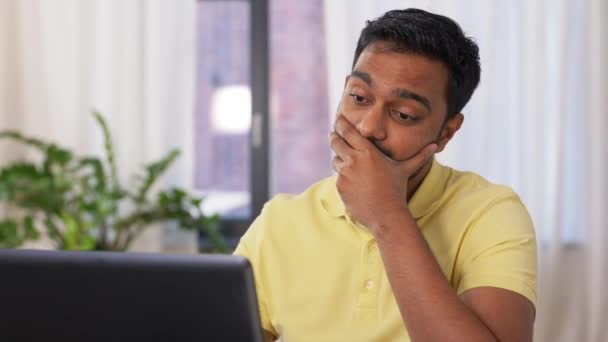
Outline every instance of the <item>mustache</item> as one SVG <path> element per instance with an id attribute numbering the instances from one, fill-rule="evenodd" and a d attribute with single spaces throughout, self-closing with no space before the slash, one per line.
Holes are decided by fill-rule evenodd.
<path id="1" fill-rule="evenodd" d="M 381 146 L 378 142 L 373 140 L 374 139 L 368 139 L 379 151 L 389 158 L 394 160 L 394 157 L 393 159 L 394 154 L 389 150 Z"/>

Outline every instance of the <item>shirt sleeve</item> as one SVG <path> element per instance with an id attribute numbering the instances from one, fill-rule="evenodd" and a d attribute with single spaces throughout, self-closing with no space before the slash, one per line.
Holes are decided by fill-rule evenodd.
<path id="1" fill-rule="evenodd" d="M 473 219 L 463 239 L 455 267 L 455 283 L 458 294 L 472 288 L 486 286 L 506 289 L 520 294 L 527 298 L 536 306 L 537 296 L 536 290 L 537 276 L 537 249 L 535 233 L 532 221 L 526 209 L 517 196 L 512 194 L 497 200 Z"/>
<path id="2" fill-rule="evenodd" d="M 268 309 L 268 303 L 269 299 L 265 284 L 269 281 L 268 275 L 268 271 L 265 267 L 263 260 L 263 251 L 262 247 L 263 237 L 267 223 L 264 211 L 255 220 L 241 239 L 233 254 L 245 257 L 248 259 L 252 266 L 254 274 L 254 278 L 262 328 L 276 336 L 278 335 L 272 324 Z"/>

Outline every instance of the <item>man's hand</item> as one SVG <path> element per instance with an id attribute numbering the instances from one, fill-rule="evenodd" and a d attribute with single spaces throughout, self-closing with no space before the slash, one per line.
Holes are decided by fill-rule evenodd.
<path id="1" fill-rule="evenodd" d="M 352 218 L 365 226 L 375 234 L 384 224 L 383 219 L 388 210 L 407 210 L 406 198 L 408 190 L 408 181 L 412 175 L 416 173 L 432 155 L 438 146 L 433 143 L 426 146 L 415 155 L 407 160 L 403 161 L 396 161 L 386 156 L 369 140 L 360 134 L 354 125 L 349 122 L 343 115 L 338 114 L 334 131 L 330 135 L 330 146 L 336 154 L 332 161 L 332 167 L 338 173 L 337 188 L 344 203 Z"/>

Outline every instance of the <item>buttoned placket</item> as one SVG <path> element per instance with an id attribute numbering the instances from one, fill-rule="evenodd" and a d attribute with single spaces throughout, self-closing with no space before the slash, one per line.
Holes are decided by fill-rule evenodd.
<path id="1" fill-rule="evenodd" d="M 354 319 L 360 323 L 375 324 L 378 316 L 378 301 L 382 268 L 380 255 L 375 240 L 369 231 L 363 226 L 353 223 L 347 216 L 347 219 L 354 229 L 358 230 L 361 241 L 360 246 L 360 255 L 358 263 L 359 270 L 358 275 L 358 296 L 355 311 Z"/>

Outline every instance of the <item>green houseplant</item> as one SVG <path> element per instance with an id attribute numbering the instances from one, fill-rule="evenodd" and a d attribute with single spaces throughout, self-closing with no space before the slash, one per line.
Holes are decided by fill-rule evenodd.
<path id="1" fill-rule="evenodd" d="M 128 187 L 123 186 L 118 178 L 111 135 L 104 118 L 95 111 L 94 116 L 103 133 L 105 155 L 103 159 L 89 156 L 81 157 L 66 148 L 35 138 L 27 137 L 16 131 L 0 131 L 0 139 L 9 139 L 31 147 L 42 153 L 43 161 L 38 163 L 20 161 L 0 168 L 0 202 L 19 209 L 19 219 L 13 217 L 0 219 L 0 248 L 15 248 L 30 240 L 37 240 L 43 232 L 52 240 L 58 249 L 73 250 L 101 250 L 126 251 L 134 239 L 153 223 L 172 221 L 183 229 L 203 232 L 210 241 L 212 252 L 226 253 L 227 248 L 219 229 L 218 215 L 206 216 L 200 208 L 203 198 L 194 196 L 179 188 L 170 188 L 151 194 L 153 186 L 179 155 L 179 150 L 173 149 L 161 160 L 146 165 L 143 173 Z"/>

